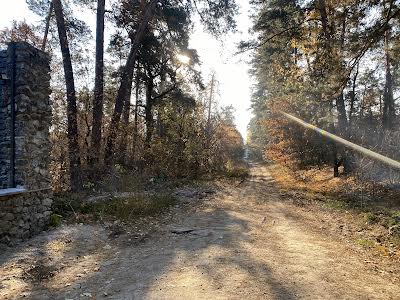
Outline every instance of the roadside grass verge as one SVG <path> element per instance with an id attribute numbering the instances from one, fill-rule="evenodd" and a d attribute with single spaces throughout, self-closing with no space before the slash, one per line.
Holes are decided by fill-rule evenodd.
<path id="1" fill-rule="evenodd" d="M 112 219 L 117 219 L 127 223 L 140 217 L 156 216 L 162 213 L 177 202 L 173 195 L 169 193 L 160 193 L 153 195 L 137 195 L 127 198 L 113 198 L 112 200 L 105 202 L 85 204 L 82 208 L 82 212 L 93 215 L 97 220 Z"/>
<path id="2" fill-rule="evenodd" d="M 157 216 L 165 211 L 170 207 L 176 204 L 177 200 L 170 192 L 159 192 L 154 194 L 146 193 L 138 193 L 128 197 L 111 197 L 108 200 L 91 203 L 87 203 L 84 196 L 77 194 L 70 194 L 58 195 L 55 202 L 54 209 L 54 213 L 61 217 L 64 221 L 71 222 L 88 222 L 101 221 L 120 220 L 126 223 L 136 220 L 137 218 Z"/>
<path id="3" fill-rule="evenodd" d="M 199 191 L 212 189 L 216 181 L 221 180 L 244 181 L 249 175 L 249 169 L 247 163 L 234 161 L 228 164 L 224 170 L 219 173 L 215 173 L 205 174 L 196 178 L 170 178 L 163 176 L 151 176 L 144 174 L 139 174 L 120 168 L 114 171 L 96 183 L 92 183 L 87 185 L 85 190 L 79 193 L 59 193 L 55 195 L 53 208 L 54 214 L 50 224 L 55 227 L 64 222 L 71 223 L 106 222 L 114 220 L 119 220 L 125 223 L 130 223 L 140 218 L 152 217 L 156 217 L 168 211 L 170 207 L 177 204 L 175 193 L 181 189 L 191 188 Z"/>

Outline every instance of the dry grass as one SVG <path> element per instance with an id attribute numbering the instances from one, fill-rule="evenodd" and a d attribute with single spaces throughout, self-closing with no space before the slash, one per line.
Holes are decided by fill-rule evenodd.
<path id="1" fill-rule="evenodd" d="M 117 219 L 128 223 L 132 220 L 136 219 L 139 217 L 149 217 L 156 216 L 166 210 L 171 206 L 175 204 L 176 200 L 170 192 L 159 192 L 154 194 L 146 193 L 138 193 L 128 198 L 121 198 L 115 197 L 110 199 L 110 200 L 92 203 L 87 203 L 83 197 L 72 197 L 72 194 L 68 197 L 64 195 L 64 197 L 56 199 L 54 208 L 58 215 L 59 214 L 62 219 L 72 223 L 79 222 L 88 222 L 100 220 L 103 221 L 110 219 L 116 220 Z"/>
<path id="2" fill-rule="evenodd" d="M 362 181 L 352 176 L 334 177 L 331 168 L 314 169 L 294 171 L 282 165 L 270 165 L 269 169 L 279 187 L 284 190 L 295 190 L 303 193 L 312 200 L 321 200 L 338 201 L 343 202 L 352 208 L 388 210 L 387 209 L 396 211 L 400 209 L 400 202 L 399 191 L 391 189 L 380 184 L 369 181 Z"/>
<path id="3" fill-rule="evenodd" d="M 280 187 L 287 190 L 295 188 L 297 190 L 312 193 L 316 193 L 327 194 L 340 192 L 345 187 L 351 186 L 355 187 L 356 183 L 354 177 L 341 177 L 337 178 L 333 177 L 331 168 L 313 169 L 298 171 L 293 171 L 288 168 L 281 165 L 271 165 L 269 168 L 274 178 Z"/>
<path id="4" fill-rule="evenodd" d="M 227 168 L 225 176 L 229 178 L 234 178 L 241 179 L 243 180 L 249 176 L 249 169 L 247 165 L 243 164 L 237 164 L 233 166 L 228 168 Z"/>
<path id="5" fill-rule="evenodd" d="M 400 202 L 399 191 L 391 189 L 375 183 L 358 180 L 354 177 L 344 177 L 334 178 L 330 168 L 317 169 L 313 169 L 302 171 L 294 171 L 284 166 L 275 164 L 268 167 L 276 183 L 280 189 L 289 193 L 296 192 L 296 196 L 301 198 L 309 202 L 315 203 L 339 213 L 343 212 L 343 218 L 340 217 L 341 222 L 351 222 L 355 235 L 355 244 L 368 248 L 381 249 L 378 251 L 386 254 L 388 247 L 400 248 L 400 234 L 389 234 L 390 230 L 393 226 L 400 226 Z M 364 238 L 357 238 L 357 232 L 363 232 Z M 375 243 L 375 247 L 370 246 Z"/>
<path id="6" fill-rule="evenodd" d="M 153 195 L 137 195 L 133 197 L 121 199 L 119 198 L 115 198 L 107 202 L 88 204 L 84 206 L 84 212 L 93 214 L 96 217 L 102 219 L 111 217 L 128 223 L 138 217 L 154 216 L 161 213 L 176 203 L 176 199 L 170 194 L 160 194 Z"/>

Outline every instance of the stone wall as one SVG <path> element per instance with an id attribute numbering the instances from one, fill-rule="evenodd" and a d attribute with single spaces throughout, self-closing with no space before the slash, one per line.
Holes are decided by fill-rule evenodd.
<path id="1" fill-rule="evenodd" d="M 45 191 L 36 191 L 7 196 L 0 197 L 0 249 L 6 245 L 11 246 L 16 244 L 41 232 L 47 226 L 49 218 L 51 214 L 52 196 L 51 190 Z"/>
<path id="2" fill-rule="evenodd" d="M 0 143 L 1 147 L 0 154 L 0 243 L 12 244 L 28 237 L 44 229 L 51 213 L 51 179 L 48 170 L 51 148 L 49 133 L 52 118 L 50 100 L 50 75 L 49 58 L 47 54 L 23 42 L 9 44 L 7 51 L 0 51 L 0 83 Z M 11 90 L 14 86 L 15 112 L 15 122 L 13 123 L 11 118 L 12 104 Z M 11 195 L 5 188 L 17 188 L 24 188 L 24 193 Z M 12 160 L 14 164 L 15 181 L 12 185 Z M 12 145 L 12 130 L 14 130 L 15 140 L 15 149 Z M 14 85 L 11 81 L 13 69 L 15 75 Z M 11 152 L 15 153 L 14 160 Z"/>

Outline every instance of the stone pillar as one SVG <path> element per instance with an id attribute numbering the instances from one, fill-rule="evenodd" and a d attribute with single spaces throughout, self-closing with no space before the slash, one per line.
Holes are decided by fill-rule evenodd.
<path id="1" fill-rule="evenodd" d="M 49 130 L 51 124 L 50 87 L 50 71 L 48 55 L 26 43 L 22 42 L 10 44 L 7 51 L 0 51 L 0 72 L 1 76 L 0 83 L 0 142 L 1 146 L 0 157 L 0 188 L 12 188 L 10 181 L 12 152 L 13 147 L 11 139 L 12 126 L 14 126 L 15 140 L 15 186 L 29 190 L 46 188 L 50 186 L 50 177 L 48 171 L 50 147 Z M 14 89 L 15 113 L 15 120 L 14 125 L 11 119 L 12 88 Z M 16 76 L 11 76 L 14 70 Z M 11 80 L 15 78 L 14 84 Z"/>
<path id="2" fill-rule="evenodd" d="M 50 161 L 51 147 L 49 133 L 52 118 L 50 100 L 50 75 L 49 58 L 47 54 L 24 42 L 11 43 L 6 51 L 0 51 L 0 169 L 0 244 L 13 244 L 29 237 L 43 230 L 47 225 L 51 211 L 52 198 L 51 179 L 48 169 Z M 14 161 L 15 186 L 11 186 L 12 163 Z M 15 106 L 14 122 L 12 122 L 12 95 L 14 95 Z M 15 187 L 22 188 L 26 190 L 21 193 L 8 189 Z M 12 138 L 12 127 L 14 127 L 15 147 Z"/>
<path id="3" fill-rule="evenodd" d="M 7 81 L 8 75 L 7 65 L 8 55 L 7 50 L 2 50 L 4 51 L 0 51 L 0 189 L 9 187 L 10 161 L 10 127 L 9 129 L 10 121 L 7 112 L 9 102 L 8 79 Z"/>
<path id="4" fill-rule="evenodd" d="M 29 190 L 49 188 L 51 184 L 51 180 L 48 170 L 50 159 L 51 146 L 49 136 L 49 131 L 52 116 L 50 102 L 50 74 L 49 59 L 48 55 L 26 43 L 15 43 L 15 50 L 16 74 L 15 91 L 16 112 L 15 133 L 16 138 L 15 142 L 16 156 L 15 167 L 15 178 L 17 186 L 22 186 Z"/>

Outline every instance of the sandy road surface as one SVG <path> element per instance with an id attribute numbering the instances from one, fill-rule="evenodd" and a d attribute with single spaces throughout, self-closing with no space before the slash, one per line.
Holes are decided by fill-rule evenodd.
<path id="1" fill-rule="evenodd" d="M 322 232 L 313 230 L 313 224 L 306 223 L 293 205 L 285 201 L 280 201 L 279 193 L 265 167 L 256 165 L 251 168 L 252 175 L 249 180 L 237 186 L 227 186 L 207 201 L 192 214 L 184 218 L 178 224 L 169 224 L 159 233 L 140 243 L 124 243 L 114 244 L 108 240 L 105 231 L 95 226 L 69 228 L 50 237 L 39 237 L 36 242 L 47 243 L 45 250 L 48 255 L 57 240 L 60 248 L 66 247 L 65 253 L 54 256 L 53 261 L 59 261 L 63 268 L 49 279 L 40 283 L 26 283 L 18 276 L 11 278 L 12 264 L 25 259 L 37 248 L 26 248 L 24 253 L 14 254 L 1 262 L 0 275 L 7 276 L 7 280 L 0 287 L 0 298 L 12 299 L 24 296 L 29 299 L 266 299 L 400 299 L 400 284 L 396 275 L 375 272 L 368 267 L 361 256 L 342 243 L 331 239 Z M 74 237 L 79 236 L 74 246 L 74 250 L 69 249 L 64 237 L 75 230 Z M 76 258 L 76 251 L 83 251 Z"/>

